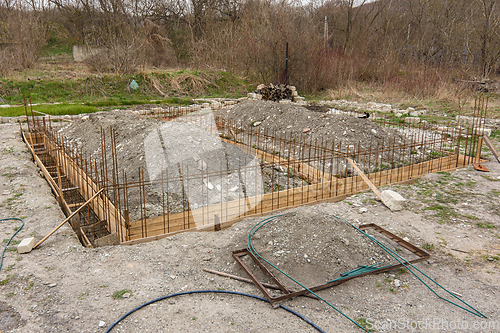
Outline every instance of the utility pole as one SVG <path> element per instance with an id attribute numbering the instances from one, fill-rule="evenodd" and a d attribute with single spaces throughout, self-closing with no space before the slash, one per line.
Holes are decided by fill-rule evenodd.
<path id="1" fill-rule="evenodd" d="M 327 16 L 325 16 L 324 25 L 324 42 L 325 48 L 327 47 L 328 33 L 328 23 Z"/>

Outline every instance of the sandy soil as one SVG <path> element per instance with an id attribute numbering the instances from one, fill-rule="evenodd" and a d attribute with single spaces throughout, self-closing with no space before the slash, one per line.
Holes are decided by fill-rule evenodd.
<path id="1" fill-rule="evenodd" d="M 426 247 L 432 255 L 430 259 L 415 265 L 439 283 L 460 294 L 463 299 L 489 318 L 481 319 L 438 298 L 411 274 L 399 270 L 355 279 L 336 287 L 319 292 L 320 296 L 351 318 L 377 325 L 377 332 L 405 332 L 412 321 L 435 323 L 433 331 L 496 332 L 500 330 L 500 210 L 499 206 L 500 165 L 490 157 L 490 162 L 484 164 L 492 171 L 486 174 L 465 168 L 449 174 L 436 174 L 423 177 L 414 184 L 390 187 L 408 198 L 408 209 L 393 213 L 376 200 L 372 192 L 357 195 L 338 203 L 326 203 L 283 211 L 286 218 L 265 226 L 255 236 L 255 247 L 267 258 L 292 274 L 300 282 L 309 286 L 366 263 L 382 255 L 373 247 L 357 239 L 346 224 L 343 230 L 329 215 L 334 214 L 355 224 L 376 223 L 416 245 Z M 246 219 L 223 232 L 185 233 L 146 244 L 89 249 L 81 246 L 69 226 L 63 227 L 38 248 L 27 254 L 7 250 L 0 274 L 0 332 L 102 332 L 125 313 L 150 300 L 173 293 L 196 290 L 221 290 L 241 292 L 261 296 L 257 288 L 252 285 L 203 272 L 203 267 L 241 276 L 245 274 L 231 257 L 231 251 L 247 247 L 247 236 L 251 228 L 266 217 Z M 310 332 L 315 331 L 309 325 L 281 309 L 274 309 L 269 304 L 241 296 L 221 294 L 193 294 L 162 300 L 139 310 L 120 323 L 112 332 Z M 33 235 L 39 240 L 61 222 L 64 217 L 20 138 L 18 125 L 2 124 L 0 128 L 0 218 L 21 217 L 26 225 L 14 239 L 18 241 Z M 327 332 L 353 332 L 361 330 L 325 303 L 313 299 L 300 297 L 282 303 L 306 317 Z M 21 224 L 17 221 L 0 221 L 0 232 L 7 240 Z M 400 324 L 399 328 L 387 329 L 381 326 L 389 320 Z M 444 321 L 463 328 L 467 323 L 468 329 L 445 329 Z M 497 325 L 493 328 L 473 329 L 482 325 Z M 121 291 L 130 297 L 112 297 Z M 330 243 L 318 247 L 319 241 Z M 436 205 L 449 208 L 439 210 Z M 431 331 L 428 327 L 417 331 Z"/>

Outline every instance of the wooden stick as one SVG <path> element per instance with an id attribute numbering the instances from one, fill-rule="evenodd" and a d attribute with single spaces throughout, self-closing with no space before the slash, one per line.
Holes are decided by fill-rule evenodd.
<path id="1" fill-rule="evenodd" d="M 491 151 L 499 163 L 500 163 L 500 158 L 498 152 L 497 152 L 489 138 L 487 136 L 483 136 L 484 140 L 484 141 Z"/>
<path id="2" fill-rule="evenodd" d="M 457 249 L 453 249 L 453 247 L 451 250 L 463 253 L 468 254 L 469 254 L 469 252 Z"/>
<path id="3" fill-rule="evenodd" d="M 74 212 L 68 217 L 58 226 L 40 241 L 32 248 L 34 249 L 44 242 L 44 241 L 54 233 L 68 221 L 81 210 L 96 197 L 105 189 L 102 189 L 95 194 L 81 206 Z"/>
<path id="4" fill-rule="evenodd" d="M 382 202 L 381 193 L 369 179 L 358 167 L 355 163 L 354 161 L 349 158 L 347 158 L 347 160 L 353 167 L 363 179 L 370 188 L 376 195 Z"/>
<path id="5" fill-rule="evenodd" d="M 210 273 L 222 276 L 227 277 L 240 281 L 249 283 L 254 284 L 252 280 L 222 272 L 212 270 L 204 268 L 203 270 Z M 277 286 L 265 283 L 260 283 L 265 287 L 271 289 L 278 290 L 282 290 Z M 310 294 L 306 294 L 302 296 L 304 296 L 309 297 L 315 299 L 319 299 L 315 296 Z M 292 293 L 296 291 L 288 290 Z"/>
<path id="6" fill-rule="evenodd" d="M 235 133 L 232 128 L 231 130 L 230 128 L 231 135 L 232 133 L 233 139 L 236 143 L 237 142 L 237 138 Z"/>

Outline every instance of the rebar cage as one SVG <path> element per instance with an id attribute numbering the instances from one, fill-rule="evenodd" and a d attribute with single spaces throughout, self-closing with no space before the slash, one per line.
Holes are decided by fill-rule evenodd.
<path id="1" fill-rule="evenodd" d="M 324 201 L 336 201 L 358 192 L 367 190 L 368 186 L 347 161 L 351 158 L 376 187 L 407 181 L 432 172 L 448 171 L 479 162 L 488 100 L 479 99 L 474 110 L 473 121 L 467 125 L 451 123 L 446 126 L 428 124 L 405 124 L 384 116 L 374 115 L 368 120 L 404 133 L 404 140 L 397 142 L 395 138 L 388 138 L 376 144 L 369 142 L 347 143 L 327 138 L 315 139 L 305 134 L 297 135 L 233 123 L 220 118 L 206 122 L 208 111 L 195 108 L 157 108 L 140 116 L 193 124 L 212 134 L 224 148 L 221 152 L 211 153 L 209 166 L 200 157 L 172 164 L 165 158 L 165 165 L 156 164 L 154 172 L 140 167 L 133 178 L 118 164 L 116 130 L 101 128 L 101 150 L 99 158 L 91 158 L 89 153 L 69 142 L 58 132 L 65 122 L 50 116 L 36 116 L 26 103 L 26 124 L 23 137 L 64 212 L 69 215 L 100 190 L 105 190 L 70 221 L 83 245 L 130 244 L 154 240 L 180 232 L 195 230 L 218 230 L 225 228 L 247 216 L 267 213 L 284 208 Z"/>

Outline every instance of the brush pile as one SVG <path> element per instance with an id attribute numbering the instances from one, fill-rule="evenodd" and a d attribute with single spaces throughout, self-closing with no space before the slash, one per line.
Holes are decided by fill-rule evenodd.
<path id="1" fill-rule="evenodd" d="M 262 99 L 276 102 L 285 99 L 292 100 L 292 94 L 295 87 L 292 88 L 291 86 L 280 84 L 276 85 L 271 83 L 269 85 L 261 84 L 257 86 L 256 94 L 262 95 Z"/>

